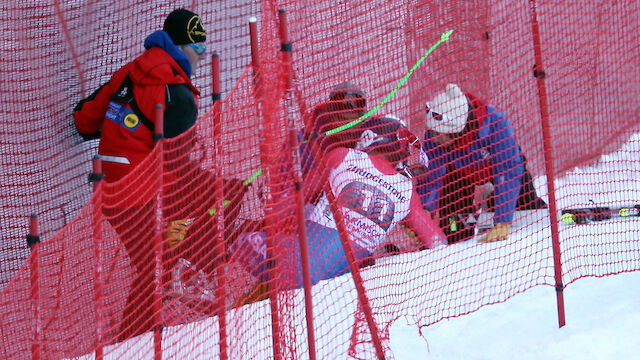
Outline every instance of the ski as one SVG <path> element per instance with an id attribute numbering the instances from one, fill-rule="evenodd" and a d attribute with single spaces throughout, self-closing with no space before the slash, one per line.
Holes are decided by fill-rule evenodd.
<path id="1" fill-rule="evenodd" d="M 612 218 L 620 218 L 636 216 L 636 217 L 640 216 L 640 204 L 635 206 L 617 208 L 605 207 L 594 207 L 570 209 L 562 210 L 561 220 L 566 223 L 571 224 L 584 224 L 592 222 L 597 222 L 611 219 Z"/>

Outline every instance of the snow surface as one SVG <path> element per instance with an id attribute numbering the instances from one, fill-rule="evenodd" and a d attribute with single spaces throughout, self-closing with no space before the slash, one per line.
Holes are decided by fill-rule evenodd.
<path id="1" fill-rule="evenodd" d="M 571 360 L 638 359 L 640 347 L 640 271 L 597 278 L 583 278 L 568 285 L 564 291 L 566 325 L 559 329 L 555 288 L 550 286 L 537 286 L 498 304 L 484 306 L 470 314 L 440 321 L 421 330 L 401 318 L 394 322 L 390 329 L 390 345 L 394 359 L 546 359 Z M 163 359 L 186 359 L 198 354 L 196 358 L 218 358 L 217 334 L 217 322 L 215 318 L 209 318 L 186 325 L 166 328 L 163 341 L 174 345 L 163 353 Z M 314 291 L 316 305 L 326 310 L 316 315 L 316 330 L 318 359 L 334 359 L 336 354 L 346 354 L 351 329 L 326 329 L 336 324 L 326 320 L 334 313 L 344 318 L 353 318 L 355 306 L 330 306 L 322 301 L 323 293 Z M 229 324 L 246 324 L 240 333 L 246 338 L 267 339 L 271 328 L 264 323 L 256 324 L 256 318 L 264 319 L 264 315 L 269 313 L 268 301 L 243 306 L 243 311 L 231 310 L 228 314 Z M 137 359 L 142 353 L 146 359 L 151 356 L 153 345 L 152 337 L 149 333 L 110 349 L 106 359 Z M 344 299 L 341 304 L 353 304 L 357 303 L 349 276 L 324 281 L 323 291 L 342 291 Z M 242 354 L 232 354 L 232 359 L 271 359 L 270 343 L 263 341 Z M 406 290 L 411 301 L 421 302 L 422 294 L 412 293 L 409 284 Z M 385 266 L 406 266 L 407 258 L 394 263 L 391 258 Z M 299 339 L 304 342 L 304 324 L 299 324 Z M 416 254 L 402 254 L 418 262 L 423 257 Z M 297 291 L 295 302 L 302 303 L 302 291 Z M 329 341 L 326 337 L 318 339 L 320 333 L 331 334 Z M 192 334 L 199 334 L 199 338 L 191 339 Z M 610 221 L 610 226 L 620 222 Z M 640 229 L 639 219 L 636 227 Z"/>
<path id="2" fill-rule="evenodd" d="M 502 299 L 503 294 L 492 287 L 519 276 L 525 277 L 538 270 L 537 265 L 520 264 L 520 271 L 496 271 L 501 262 L 493 256 L 483 258 L 482 263 L 464 264 L 471 275 L 481 271 L 491 271 L 487 278 L 490 283 L 466 283 L 465 276 L 457 277 L 454 289 L 448 288 L 448 292 L 468 291 L 469 286 L 481 286 L 488 299 L 498 303 L 477 308 L 477 302 L 466 305 L 470 314 L 443 320 L 419 329 L 400 317 L 390 328 L 390 345 L 394 359 L 560 359 L 565 360 L 640 359 L 640 270 L 602 277 L 579 278 L 586 274 L 578 273 L 566 274 L 564 294 L 566 325 L 559 329 L 555 287 L 540 285 L 529 289 L 516 289 L 520 293 L 508 299 Z M 599 164 L 583 169 L 577 169 L 556 181 L 560 209 L 593 204 L 610 206 L 640 203 L 640 162 L 637 155 L 640 148 L 640 137 L 636 133 L 618 153 L 603 156 Z M 527 237 L 538 239 L 550 237 L 548 210 L 537 210 L 515 218 L 513 235 L 504 242 L 478 245 L 475 240 L 434 250 L 388 257 L 362 273 L 366 281 L 376 281 L 376 271 L 386 268 L 384 272 L 410 274 L 412 279 L 428 276 L 427 283 L 439 289 L 438 280 L 447 268 L 446 263 L 454 263 L 470 255 L 487 254 L 492 247 L 511 254 L 521 246 L 520 240 Z M 324 281 L 314 288 L 314 304 L 324 312 L 315 314 L 318 359 L 334 359 L 336 354 L 346 354 L 351 329 L 336 328 L 329 316 L 337 314 L 342 318 L 353 318 L 356 301 L 351 278 L 347 275 Z M 622 269 L 616 268 L 614 272 L 639 269 L 640 258 L 640 218 L 618 218 L 598 223 L 583 225 L 563 225 L 567 233 L 580 236 L 584 243 L 617 245 L 624 248 L 626 258 Z M 217 318 L 208 318 L 182 326 L 168 327 L 163 334 L 163 342 L 185 346 L 172 346 L 163 353 L 163 358 L 189 358 L 199 353 L 198 358 L 217 358 Z M 255 339 L 269 339 L 270 326 L 255 323 L 257 316 L 269 313 L 268 301 L 262 301 L 229 311 L 228 322 L 235 325 L 246 324 L 241 335 Z M 151 334 L 146 334 L 105 350 L 107 359 L 132 359 L 144 354 L 145 358 L 151 356 L 153 343 Z M 270 341 L 266 340 L 243 350 L 243 354 L 230 354 L 231 358 L 271 359 Z M 430 300 L 427 296 L 409 281 L 396 291 L 403 294 L 404 301 L 416 302 L 412 308 Z M 600 275 L 612 272 L 607 268 L 600 274 L 598 266 L 612 259 L 619 263 L 621 254 L 606 254 L 595 258 L 597 263 L 587 275 Z M 550 262 L 549 245 L 540 243 L 527 250 L 542 253 L 541 259 Z M 417 274 L 435 259 L 446 264 L 426 274 Z M 304 316 L 297 315 L 299 338 L 304 342 Z M 303 303 L 302 291 L 294 290 L 295 303 Z M 536 187 L 541 194 L 545 179 L 536 179 Z M 341 296 L 340 304 L 330 303 L 337 293 Z M 381 306 L 385 298 L 381 296 L 375 306 Z M 572 189 L 572 185 L 581 190 L 577 196 Z M 598 198 L 599 194 L 608 194 L 608 198 Z M 568 247 L 567 255 L 577 250 Z M 429 311 L 447 311 L 435 308 Z M 199 334 L 198 338 L 192 339 L 193 334 Z"/>
<path id="3" fill-rule="evenodd" d="M 580 279 L 566 288 L 564 292 L 566 326 L 559 328 L 557 315 L 555 289 L 548 286 L 539 286 L 517 295 L 504 303 L 486 306 L 475 312 L 464 316 L 443 321 L 422 329 L 422 337 L 417 328 L 406 325 L 406 321 L 400 320 L 391 327 L 391 346 L 396 359 L 464 359 L 573 360 L 616 360 L 640 358 L 640 271 L 601 278 L 590 278 Z"/>
<path id="4" fill-rule="evenodd" d="M 407 325 L 407 321 L 399 320 L 391 327 L 391 346 L 396 359 L 543 359 L 574 360 L 640 359 L 640 271 L 611 276 L 582 278 L 567 286 L 564 291 L 565 326 L 559 329 L 555 288 L 548 286 L 537 286 L 513 297 L 503 303 L 486 306 L 470 314 L 442 321 L 420 330 Z M 618 151 L 601 157 L 596 165 L 575 169 L 555 181 L 558 209 L 599 206 L 628 206 L 640 203 L 640 134 L 635 134 Z M 630 241 L 635 243 L 636 255 L 640 234 L 640 219 L 626 219 L 621 221 L 609 221 L 574 227 L 589 243 Z M 537 191 L 546 199 L 546 178 L 539 178 L 535 180 Z M 531 236 L 532 227 L 518 229 L 518 236 Z M 614 241 L 609 234 L 621 234 Z M 629 259 L 636 264 L 639 259 Z"/>

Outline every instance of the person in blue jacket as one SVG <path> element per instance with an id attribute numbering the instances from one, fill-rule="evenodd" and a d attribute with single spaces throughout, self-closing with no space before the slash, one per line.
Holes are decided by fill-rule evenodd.
<path id="1" fill-rule="evenodd" d="M 478 241 L 487 242 L 506 240 L 510 234 L 514 211 L 518 209 L 546 207 L 546 203 L 536 195 L 530 175 L 525 166 L 525 159 L 516 140 L 512 126 L 504 113 L 495 107 L 487 104 L 472 94 L 463 92 L 456 84 L 448 84 L 443 92 L 434 97 L 426 103 L 427 129 L 423 146 L 430 162 L 429 171 L 426 176 L 419 179 L 418 191 L 424 208 L 436 216 L 450 243 L 468 239 L 474 236 L 473 224 L 465 220 L 478 209 L 479 194 L 493 191 L 486 202 L 494 213 L 494 226 Z"/>

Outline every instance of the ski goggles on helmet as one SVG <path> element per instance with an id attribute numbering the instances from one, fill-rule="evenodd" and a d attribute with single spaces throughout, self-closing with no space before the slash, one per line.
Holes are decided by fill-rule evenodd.
<path id="1" fill-rule="evenodd" d="M 432 117 L 438 121 L 442 121 L 444 117 L 443 116 L 442 114 L 435 112 L 430 106 L 428 102 L 426 105 L 426 109 L 427 117 Z"/>
<path id="2" fill-rule="evenodd" d="M 206 52 L 207 48 L 206 45 L 202 44 L 188 43 L 190 44 L 186 44 L 189 46 L 194 50 L 197 55 L 202 55 Z"/>

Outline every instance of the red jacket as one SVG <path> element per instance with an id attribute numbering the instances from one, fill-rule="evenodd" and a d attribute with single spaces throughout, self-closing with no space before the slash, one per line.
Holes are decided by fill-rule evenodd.
<path id="1" fill-rule="evenodd" d="M 86 138 L 100 134 L 100 142 L 98 152 L 103 158 L 103 170 L 107 182 L 115 182 L 128 173 L 148 155 L 154 146 L 152 126 L 153 112 L 156 104 L 161 104 L 166 111 L 164 115 L 164 129 L 165 137 L 177 136 L 192 126 L 197 118 L 196 97 L 200 94 L 191 82 L 188 75 L 183 68 L 186 59 L 187 71 L 191 71 L 188 60 L 172 42 L 163 31 L 157 31 L 148 37 L 145 44 L 148 48 L 143 54 L 114 73 L 110 80 L 90 96 L 79 103 L 74 110 L 75 125 L 80 134 Z M 128 74 L 133 84 L 133 96 L 141 114 L 136 111 L 137 118 L 115 114 L 120 106 L 112 101 L 117 92 L 122 90 L 121 86 Z M 171 84 L 180 84 L 182 89 L 181 103 L 175 106 L 181 107 L 180 111 L 172 111 L 173 116 L 169 116 L 166 101 L 175 87 Z M 168 127 L 173 134 L 167 134 Z M 132 112 L 126 108 L 124 112 Z M 149 121 L 145 124 L 144 117 Z"/>

